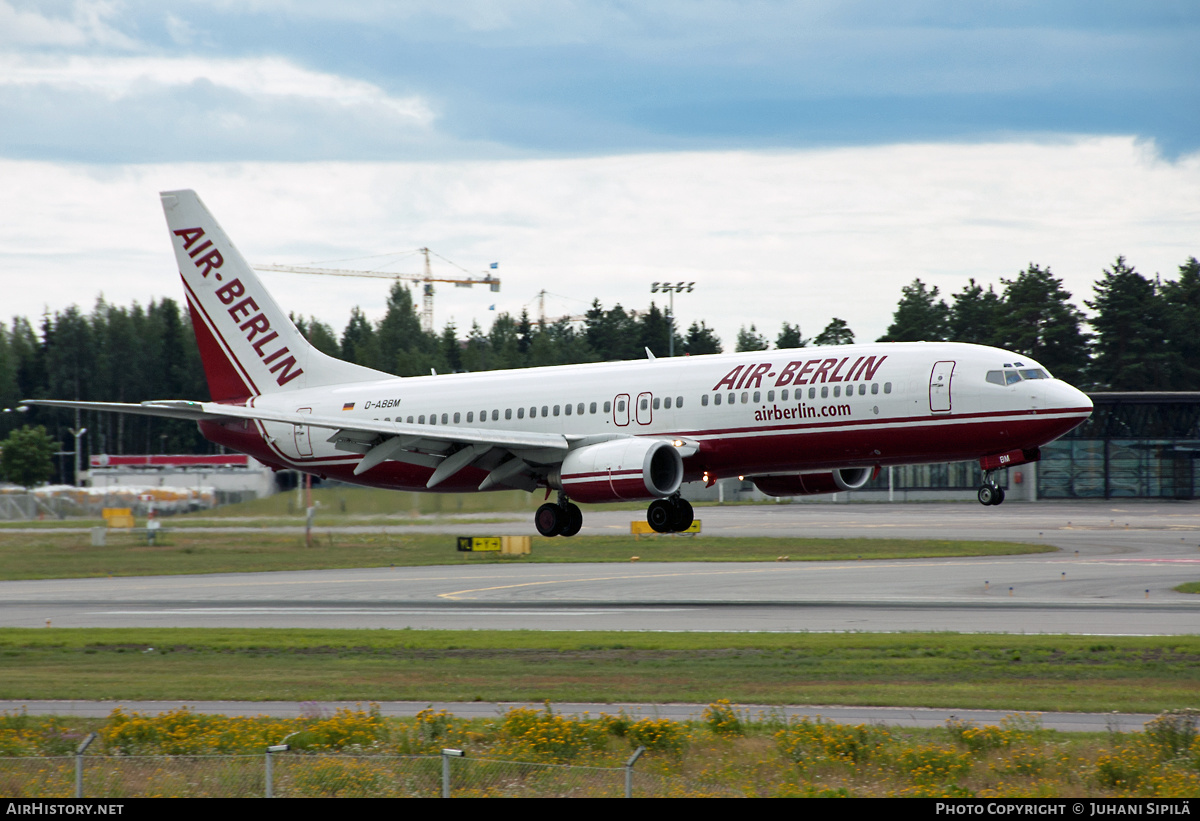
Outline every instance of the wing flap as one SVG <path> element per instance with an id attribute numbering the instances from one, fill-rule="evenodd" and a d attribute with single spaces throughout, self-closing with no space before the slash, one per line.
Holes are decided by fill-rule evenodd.
<path id="1" fill-rule="evenodd" d="M 247 419 L 334 430 L 340 438 L 368 441 L 378 436 L 415 436 L 430 443 L 457 444 L 482 444 L 513 449 L 546 448 L 560 449 L 565 453 L 569 446 L 568 438 L 560 434 L 522 431 L 507 431 L 495 429 L 424 425 L 349 417 L 328 417 L 237 405 L 181 400 L 152 401 L 138 404 L 52 400 L 25 400 L 21 404 L 126 413 L 196 420 L 230 418 Z M 361 440 L 360 434 L 372 434 Z"/>

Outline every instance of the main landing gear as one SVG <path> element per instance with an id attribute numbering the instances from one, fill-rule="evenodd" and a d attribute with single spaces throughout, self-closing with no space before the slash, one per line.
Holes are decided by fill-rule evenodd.
<path id="1" fill-rule="evenodd" d="M 560 493 L 558 503 L 548 503 L 541 506 L 535 514 L 535 525 L 539 533 L 546 537 L 560 536 L 568 537 L 576 535 L 581 530 L 583 519 L 582 512 L 578 506 L 572 504 L 564 494 Z"/>
<path id="2" fill-rule="evenodd" d="M 662 533 L 681 532 L 687 530 L 692 524 L 694 520 L 693 508 L 688 501 L 676 494 L 668 498 L 657 500 L 650 505 L 647 512 L 647 520 L 651 528 L 657 532 Z"/>
<path id="3" fill-rule="evenodd" d="M 977 496 L 980 503 L 986 506 L 998 505 L 1004 502 L 1005 496 L 1005 490 L 995 482 L 990 471 L 984 475 L 984 482 L 979 489 Z"/>
<path id="4" fill-rule="evenodd" d="M 539 533 L 546 537 L 561 536 L 568 537 L 576 535 L 581 530 L 583 518 L 581 510 L 560 493 L 557 503 L 545 503 L 535 512 L 535 526 Z M 669 498 L 657 500 L 650 505 L 647 512 L 647 521 L 652 529 L 660 533 L 682 532 L 688 529 L 694 521 L 693 507 L 677 494 Z"/>

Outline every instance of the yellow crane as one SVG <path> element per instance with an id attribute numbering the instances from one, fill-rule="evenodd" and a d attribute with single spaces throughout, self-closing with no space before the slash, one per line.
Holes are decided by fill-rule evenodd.
<path id="1" fill-rule="evenodd" d="M 458 287 L 472 287 L 477 284 L 489 286 L 491 292 L 500 292 L 500 278 L 489 273 L 481 277 L 433 277 L 430 256 L 432 252 L 427 248 L 417 249 L 424 257 L 424 274 L 412 274 L 313 267 L 270 264 L 252 265 L 256 270 L 320 275 L 349 276 L 396 279 L 423 283 L 423 301 L 421 317 L 422 329 L 429 333 L 433 333 L 433 310 L 434 282 L 451 283 Z"/>

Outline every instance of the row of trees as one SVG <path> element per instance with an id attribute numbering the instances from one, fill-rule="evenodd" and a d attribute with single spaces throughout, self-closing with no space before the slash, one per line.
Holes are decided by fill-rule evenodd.
<path id="1" fill-rule="evenodd" d="M 1048 367 L 1055 376 L 1089 390 L 1200 391 L 1200 264 L 1193 256 L 1180 266 L 1176 280 L 1148 279 L 1119 256 L 1094 284 L 1092 299 L 1083 302 L 1094 314 L 1089 320 L 1071 301 L 1071 295 L 1047 268 L 1031 264 L 1013 279 L 1001 279 L 1001 292 L 989 285 L 986 290 L 973 279 L 946 304 L 936 287 L 929 288 L 918 279 L 904 289 L 892 323 L 880 341 L 957 341 L 991 345 L 1026 354 Z"/>
<path id="2" fill-rule="evenodd" d="M 1088 320 L 1050 270 L 1033 264 L 996 288 L 972 281 L 947 301 L 919 279 L 904 287 L 891 324 L 881 341 L 953 340 L 993 345 L 1026 354 L 1045 364 L 1057 376 L 1087 389 L 1132 390 L 1200 390 L 1200 263 L 1190 257 L 1173 280 L 1148 279 L 1119 257 L 1094 285 Z M 22 398 L 39 397 L 124 402 L 163 398 L 206 398 L 208 393 L 188 314 L 172 299 L 124 308 L 100 300 L 89 315 L 74 307 L 43 318 L 37 331 L 27 318 L 17 317 L 9 328 L 0 327 L 0 409 L 14 409 Z M 642 312 L 594 302 L 581 323 L 562 320 L 541 325 L 523 312 L 519 318 L 501 312 L 486 332 L 474 323 L 463 341 L 452 323 L 436 334 L 423 332 L 410 290 L 398 282 L 391 289 L 384 318 L 372 324 L 356 307 L 340 336 L 328 325 L 313 318 L 293 318 L 311 343 L 330 355 L 401 376 L 536 366 L 643 357 L 647 348 L 658 357 L 669 354 L 668 318 L 654 302 Z M 88 429 L 84 447 L 91 453 L 195 452 L 207 446 L 190 422 L 85 412 L 77 422 Z M 0 438 L 25 423 L 44 424 L 65 453 L 73 448 L 73 416 L 34 408 L 27 414 L 0 412 Z M 778 349 L 853 343 L 855 335 L 843 320 L 835 317 L 816 338 L 803 339 L 799 325 L 784 322 L 773 343 Z M 675 355 L 722 352 L 722 342 L 702 320 L 675 332 Z M 736 350 L 767 350 L 772 342 L 753 325 L 739 332 Z"/>
<path id="3" fill-rule="evenodd" d="M 37 331 L 26 317 L 15 318 L 10 329 L 0 328 L 0 437 L 25 424 L 43 424 L 59 444 L 60 462 L 70 467 L 75 439 L 67 430 L 76 425 L 76 418 L 68 412 L 33 409 L 21 414 L 14 410 L 23 398 L 79 399 L 89 401 L 134 402 L 157 398 L 208 398 L 208 390 L 189 318 L 173 300 L 152 301 L 146 308 L 136 304 L 129 308 L 110 305 L 101 298 L 89 316 L 74 306 L 52 316 L 44 316 Z M 88 429 L 84 442 L 92 453 L 200 452 L 205 445 L 194 424 L 181 420 L 167 420 L 116 414 L 81 414 L 77 424 Z"/>
<path id="4" fill-rule="evenodd" d="M 855 343 L 855 335 L 844 320 L 834 317 L 823 331 L 811 339 L 804 339 L 801 334 L 800 324 L 793 325 L 785 321 L 776 339 L 775 348 L 780 349 L 807 347 L 810 343 L 815 346 L 846 345 Z M 767 350 L 771 347 L 766 337 L 759 333 L 752 323 L 749 329 L 742 327 L 739 331 L 736 348 L 737 352 Z"/>

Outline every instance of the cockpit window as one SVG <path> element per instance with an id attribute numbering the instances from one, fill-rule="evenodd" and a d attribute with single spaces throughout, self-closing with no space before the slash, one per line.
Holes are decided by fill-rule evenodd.
<path id="1" fill-rule="evenodd" d="M 1024 380 L 1039 379 L 1046 379 L 1050 378 L 1047 372 L 1040 368 L 1025 368 L 1018 370 L 996 370 L 988 371 L 986 375 L 986 381 L 993 384 L 1002 385 L 1012 385 Z"/>

